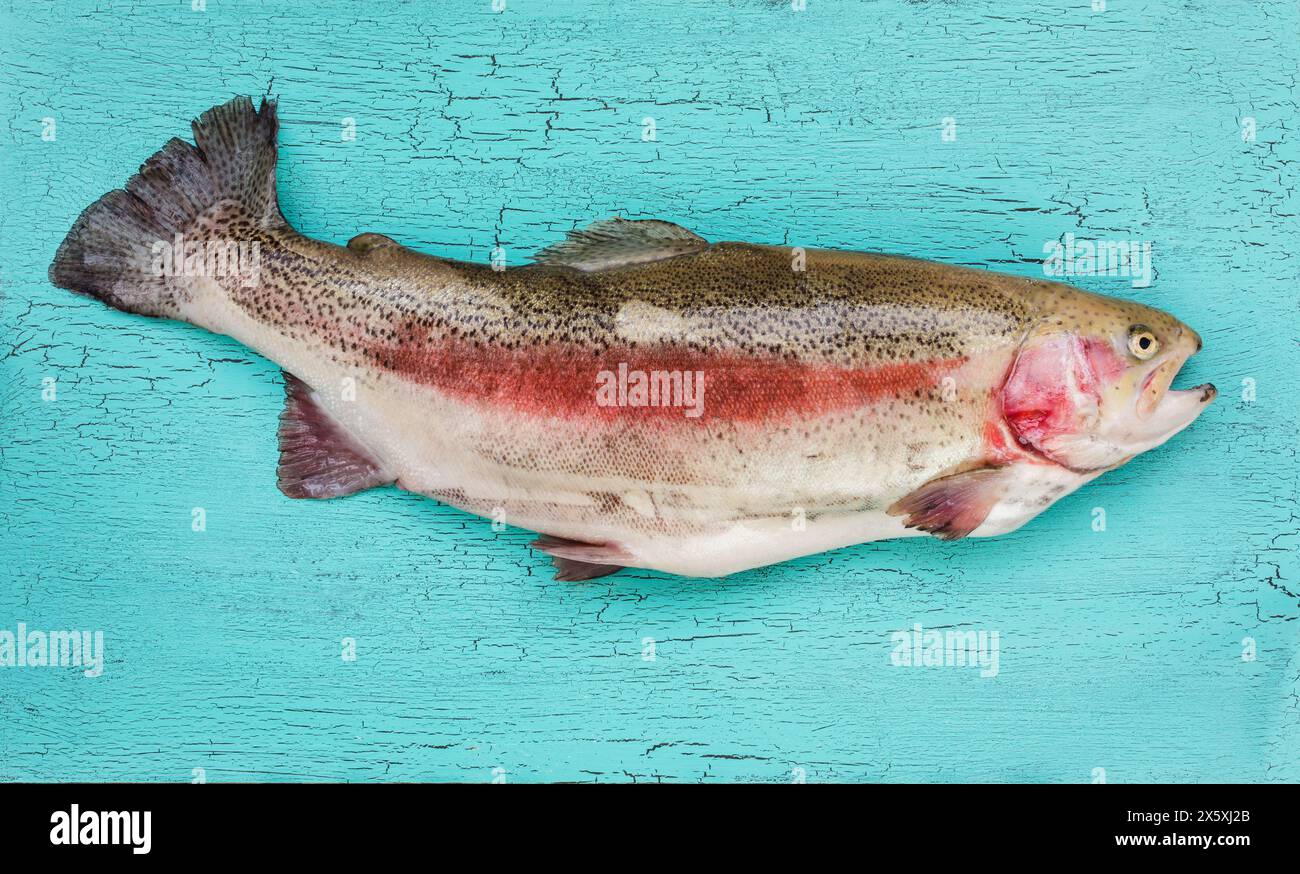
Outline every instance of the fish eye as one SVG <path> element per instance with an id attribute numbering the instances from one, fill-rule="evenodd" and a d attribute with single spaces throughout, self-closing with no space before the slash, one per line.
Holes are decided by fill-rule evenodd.
<path id="1" fill-rule="evenodd" d="M 1150 329 L 1143 325 L 1134 325 L 1130 328 L 1128 344 L 1129 350 L 1132 355 L 1140 360 L 1147 360 L 1154 356 L 1159 348 L 1159 342 Z"/>

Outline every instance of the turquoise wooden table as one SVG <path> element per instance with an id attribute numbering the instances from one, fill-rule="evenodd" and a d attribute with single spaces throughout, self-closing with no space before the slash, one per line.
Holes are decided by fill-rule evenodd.
<path id="1" fill-rule="evenodd" d="M 652 2 L 262 3 L 212 0 L 6 4 L 0 26 L 0 160 L 7 206 L 0 214 L 0 629 L 102 631 L 103 672 L 68 666 L 0 666 L 0 779 L 178 781 L 1275 781 L 1300 779 L 1300 569 L 1297 562 L 1297 288 L 1297 91 L 1300 15 L 1291 0 L 927 3 Z M 560 584 L 521 532 L 388 488 L 329 502 L 289 501 L 274 487 L 280 370 L 234 343 L 180 324 L 129 316 L 50 286 L 45 270 L 74 217 L 204 110 L 239 93 L 281 98 L 280 204 L 297 229 L 336 242 L 373 230 L 437 255 L 518 263 L 574 226 L 613 215 L 670 219 L 711 238 L 890 251 L 1036 276 L 1056 240 L 1151 242 L 1151 278 L 1083 274 L 1069 282 L 1173 311 L 1206 338 L 1179 384 L 1214 381 L 1223 394 L 1187 433 L 1065 499 L 1027 527 L 1001 539 L 946 544 L 927 539 L 865 545 L 708 582 L 633 571 L 585 584 Z M 996 667 L 905 665 L 899 642 L 916 629 L 997 634 Z"/>

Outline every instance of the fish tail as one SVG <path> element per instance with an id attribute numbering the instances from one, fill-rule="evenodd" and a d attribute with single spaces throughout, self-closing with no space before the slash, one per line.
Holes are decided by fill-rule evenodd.
<path id="1" fill-rule="evenodd" d="M 186 301 L 198 292 L 193 277 L 218 266 L 230 275 L 248 275 L 250 252 L 261 252 L 254 243 L 269 230 L 288 227 L 279 210 L 275 188 L 277 118 L 275 103 L 264 98 L 258 110 L 248 97 L 239 97 L 208 110 L 192 123 L 195 145 L 175 137 L 149 159 L 122 189 L 110 191 L 83 211 L 60 246 L 48 272 L 54 285 L 94 297 L 119 310 L 151 316 L 181 318 Z"/>

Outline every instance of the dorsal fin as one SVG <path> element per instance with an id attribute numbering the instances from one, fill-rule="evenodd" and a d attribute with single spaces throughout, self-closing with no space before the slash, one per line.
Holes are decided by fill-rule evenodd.
<path id="1" fill-rule="evenodd" d="M 585 228 L 569 231 L 565 240 L 545 248 L 534 255 L 534 262 L 566 266 L 587 272 L 592 272 L 665 259 L 700 252 L 708 247 L 708 241 L 680 226 L 660 220 L 629 220 L 614 218 L 596 222 Z"/>
<path id="2" fill-rule="evenodd" d="M 389 237 L 376 233 L 367 232 L 355 236 L 347 242 L 347 248 L 362 253 L 378 249 L 395 248 L 401 248 L 400 244 Z"/>

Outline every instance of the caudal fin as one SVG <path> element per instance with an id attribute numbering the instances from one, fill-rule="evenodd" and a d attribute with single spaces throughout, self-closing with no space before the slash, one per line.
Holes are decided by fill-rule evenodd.
<path id="1" fill-rule="evenodd" d="M 118 309 L 151 316 L 177 317 L 191 287 L 176 276 L 193 276 L 194 243 L 199 245 L 199 262 L 211 266 L 211 254 L 239 256 L 241 244 L 247 244 L 265 230 L 286 225 L 278 207 L 275 188 L 277 116 L 274 102 L 263 99 L 259 111 L 248 97 L 239 97 L 203 113 L 192 125 L 195 146 L 175 137 L 144 163 L 123 189 L 111 191 L 84 210 L 59 248 L 48 273 L 52 284 L 94 297 Z M 186 249 L 176 249 L 176 243 L 189 244 L 190 270 L 185 269 Z M 220 263 L 231 267 L 227 256 Z"/>

